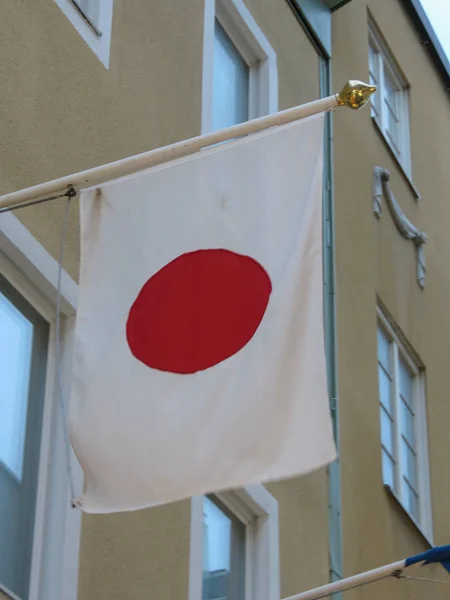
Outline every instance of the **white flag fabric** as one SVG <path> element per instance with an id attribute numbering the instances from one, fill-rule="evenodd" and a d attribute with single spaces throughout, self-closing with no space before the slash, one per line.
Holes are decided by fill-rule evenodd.
<path id="1" fill-rule="evenodd" d="M 84 472 L 84 492 L 77 504 L 86 512 L 111 512 L 137 509 L 215 491 L 297 476 L 323 466 L 336 458 L 328 402 L 324 346 L 321 218 L 323 114 L 226 143 L 103 185 L 100 190 L 86 190 L 81 197 L 82 250 L 70 422 L 72 444 Z"/>

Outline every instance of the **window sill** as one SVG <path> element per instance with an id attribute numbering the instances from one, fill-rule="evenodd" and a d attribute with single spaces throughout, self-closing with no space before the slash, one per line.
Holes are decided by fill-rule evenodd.
<path id="1" fill-rule="evenodd" d="M 421 200 L 422 196 L 412 181 L 410 176 L 400 161 L 398 157 L 394 151 L 389 141 L 386 137 L 379 124 L 376 118 L 372 116 L 371 119 L 375 129 L 381 138 L 384 143 L 387 147 L 390 154 L 396 163 L 399 169 L 401 174 L 412 192 L 414 196 L 417 200 Z"/>
<path id="2" fill-rule="evenodd" d="M 21 600 L 18 596 L 14 594 L 4 586 L 0 583 L 0 592 L 2 593 L 12 600 Z"/>
<path id="3" fill-rule="evenodd" d="M 392 488 L 388 485 L 384 484 L 385 489 L 387 493 L 402 510 L 414 526 L 428 546 L 433 549 L 434 544 L 431 538 L 425 533 L 423 529 L 420 525 L 414 518 L 406 509 L 398 496 Z"/>

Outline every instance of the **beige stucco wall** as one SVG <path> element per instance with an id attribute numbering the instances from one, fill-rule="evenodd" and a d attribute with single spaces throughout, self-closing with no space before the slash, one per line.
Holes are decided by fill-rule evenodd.
<path id="1" fill-rule="evenodd" d="M 319 98 L 319 60 L 316 51 L 299 24 L 287 2 L 275 2 L 271 0 L 247 0 L 246 4 L 277 54 L 277 59 L 279 90 L 279 110 L 311 101 Z"/>
<path id="2" fill-rule="evenodd" d="M 450 491 L 450 473 L 448 469 L 448 426 L 450 419 L 448 352 L 450 337 L 448 302 L 450 295 L 450 279 L 448 273 L 450 206 L 447 199 L 450 182 L 450 104 L 442 83 L 400 3 L 389 0 L 370 0 L 369 7 L 411 86 L 412 179 L 424 199 L 417 201 L 372 123 L 369 109 L 357 114 L 342 110 L 335 114 L 335 182 L 338 331 L 344 550 L 344 571 L 349 574 L 389 562 L 428 548 L 427 544 L 403 511 L 387 494 L 382 485 L 377 370 L 376 327 L 376 293 L 380 298 L 426 366 L 427 404 L 435 543 L 448 543 L 450 532 L 448 517 L 448 495 Z M 349 78 L 368 80 L 367 1 L 355 0 L 333 15 L 333 78 L 337 85 Z M 385 203 L 381 220 L 377 221 L 372 212 L 372 171 L 375 164 L 390 170 L 392 189 L 403 210 L 416 226 L 428 234 L 429 242 L 425 248 L 427 265 L 426 288 L 422 291 L 417 284 L 415 248 L 397 232 Z M 445 587 L 411 582 L 388 582 L 349 593 L 348 598 L 430 598 L 443 599 L 448 593 Z"/>
<path id="3" fill-rule="evenodd" d="M 201 105 L 202 0 L 153 2 L 134 0 L 132 11 L 123 0 L 114 1 L 114 12 L 110 67 L 107 71 L 55 3 L 42 0 L 37 2 L 4 3 L 1 22 L 2 54 L 0 73 L 5 84 L 0 89 L 0 118 L 2 126 L 2 142 L 0 146 L 1 173 L 0 186 L 2 191 L 12 190 L 55 178 L 195 135 L 199 129 Z M 30 230 L 56 256 L 63 203 L 57 202 L 36 208 L 23 210 L 18 215 Z M 69 237 L 66 266 L 73 276 L 77 276 L 78 248 L 78 224 L 74 205 Z"/>
<path id="4" fill-rule="evenodd" d="M 2 42 L 1 79 L 8 84 L 0 87 L 0 191 L 5 192 L 35 184 L 195 135 L 200 132 L 203 16 L 203 0 L 152 2 L 133 0 L 133 10 L 122 0 L 115 0 L 110 69 L 105 69 L 53 1 L 11 2 L 3 5 L 0 32 Z M 181 503 L 139 512 L 107 516 L 85 516 L 83 520 L 79 588 L 79 600 L 187 599 L 188 592 L 190 502 Z M 326 473 L 321 471 L 304 478 L 271 485 L 270 490 L 279 501 L 280 511 L 281 590 L 283 597 L 322 583 L 328 580 L 328 525 Z M 248 6 L 277 53 L 279 73 L 279 106 L 283 108 L 315 99 L 319 94 L 319 65 L 316 53 L 287 3 L 270 0 L 249 0 Z M 15 212 L 35 237 L 57 258 L 64 202 L 58 201 Z M 77 203 L 73 202 L 67 244 L 65 266 L 75 279 L 78 271 L 79 237 Z"/>
<path id="5" fill-rule="evenodd" d="M 172 505 L 159 507 L 149 510 L 102 516 L 84 516 L 80 560 L 79 599 L 83 600 L 118 599 L 146 600 L 150 598 L 187 598 L 189 556 L 190 502 L 180 502 Z"/>

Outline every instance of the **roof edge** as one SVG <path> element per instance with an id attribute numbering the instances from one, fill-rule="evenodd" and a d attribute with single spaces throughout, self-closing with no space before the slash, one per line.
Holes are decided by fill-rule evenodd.
<path id="1" fill-rule="evenodd" d="M 421 42 L 426 48 L 444 83 L 444 91 L 450 92 L 450 62 L 446 55 L 442 46 L 438 39 L 430 22 L 419 0 L 402 0 L 404 6 L 421 38 Z"/>
<path id="2" fill-rule="evenodd" d="M 350 0 L 325 0 L 325 1 L 329 7 L 331 12 L 334 12 L 350 2 L 352 1 Z"/>

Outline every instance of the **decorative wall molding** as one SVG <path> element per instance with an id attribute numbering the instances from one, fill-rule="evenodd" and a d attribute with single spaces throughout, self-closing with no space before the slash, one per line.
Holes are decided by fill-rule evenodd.
<path id="1" fill-rule="evenodd" d="M 426 269 L 424 245 L 427 243 L 427 235 L 423 232 L 419 231 L 404 214 L 389 185 L 390 175 L 389 171 L 378 166 L 374 167 L 373 182 L 373 212 L 378 219 L 381 218 L 382 210 L 382 197 L 384 196 L 388 206 L 389 211 L 398 230 L 404 238 L 413 242 L 416 248 L 417 260 L 417 279 L 419 286 L 423 289 L 425 285 Z"/>

